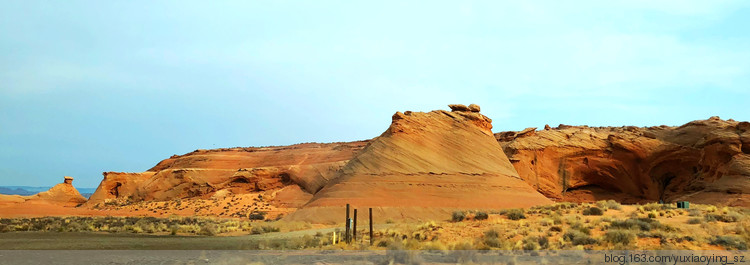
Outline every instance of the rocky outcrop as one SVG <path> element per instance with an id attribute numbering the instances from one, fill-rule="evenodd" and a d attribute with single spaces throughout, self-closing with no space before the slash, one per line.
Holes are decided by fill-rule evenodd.
<path id="1" fill-rule="evenodd" d="M 111 200 L 115 200 L 119 198 L 131 198 L 136 192 L 139 186 L 145 181 L 153 176 L 157 172 L 130 173 L 122 172 L 103 172 L 103 179 L 95 191 L 90 197 L 86 205 L 94 205 Z"/>
<path id="2" fill-rule="evenodd" d="M 293 220 L 303 220 L 313 222 L 343 222 L 343 206 L 348 203 L 357 208 L 373 207 L 380 218 L 407 219 L 445 219 L 454 209 L 492 209 L 526 207 L 552 202 L 534 190 L 520 178 L 493 136 L 491 130 L 492 126 L 489 118 L 462 105 L 450 105 L 452 112 L 439 110 L 427 113 L 419 112 L 398 112 L 393 115 L 390 127 L 381 135 L 374 139 L 342 168 L 337 177 L 319 192 L 304 206 L 286 218 Z"/>
<path id="3" fill-rule="evenodd" d="M 492 133 L 492 120 L 480 113 L 479 105 L 449 105 L 451 111 L 413 112 L 396 112 L 388 129 L 374 140 L 331 144 L 308 143 L 286 146 L 211 149 L 171 156 L 144 173 L 106 172 L 98 188 L 85 205 L 100 209 L 96 206 L 114 200 L 121 206 L 123 202 L 164 201 L 189 198 L 204 199 L 232 198 L 236 195 L 247 194 L 262 196 L 285 214 L 305 206 L 286 218 L 317 222 L 340 221 L 341 207 L 347 203 L 357 207 L 373 207 L 380 217 L 396 219 L 443 218 L 455 209 L 492 209 L 538 205 L 557 201 L 587 201 L 614 199 L 625 203 L 688 200 L 693 202 L 748 206 L 750 187 L 750 123 L 713 118 L 692 122 L 679 127 L 661 126 L 644 128 L 632 127 L 544 126 L 543 130 L 532 127 L 516 132 Z M 20 201 L 28 198 L 1 196 L 2 201 Z M 258 201 L 255 209 L 267 210 L 265 203 Z"/>
<path id="4" fill-rule="evenodd" d="M 290 185 L 299 186 L 301 191 L 308 194 L 315 193 L 325 185 L 333 176 L 353 155 L 364 147 L 366 140 L 357 142 L 322 144 L 310 143 L 287 146 L 247 148 L 228 148 L 208 150 L 199 150 L 180 156 L 176 155 L 162 161 L 148 171 L 140 173 L 125 173 L 105 172 L 103 180 L 87 204 L 93 206 L 109 200 L 130 201 L 159 201 L 197 197 L 210 198 L 218 192 L 223 196 L 255 192 L 279 190 Z M 298 194 L 288 192 L 284 194 Z"/>
<path id="5" fill-rule="evenodd" d="M 58 204 L 67 207 L 75 207 L 80 205 L 86 202 L 86 198 L 82 196 L 72 184 L 73 178 L 66 176 L 63 183 L 58 184 L 54 186 L 47 191 L 39 193 L 30 197 L 29 200 L 35 200 L 42 201 L 54 204 Z"/>
<path id="6" fill-rule="evenodd" d="M 37 194 L 28 196 L 10 195 L 4 195 L 0 196 L 0 205 L 17 204 L 21 203 L 38 204 L 48 204 L 65 207 L 75 207 L 87 202 L 86 198 L 82 196 L 72 184 L 73 178 L 65 175 L 63 183 L 59 183 L 48 190 Z"/>
<path id="7" fill-rule="evenodd" d="M 750 123 L 720 120 L 717 116 L 706 120 L 694 121 L 678 127 L 662 126 L 642 128 L 630 126 L 616 127 L 560 126 L 539 131 L 527 129 L 521 132 L 504 132 L 494 134 L 515 168 L 524 180 L 546 196 L 557 200 L 576 201 L 589 201 L 605 199 L 613 199 L 624 202 L 672 201 L 687 200 L 702 203 L 714 203 L 743 206 L 750 206 Z"/>

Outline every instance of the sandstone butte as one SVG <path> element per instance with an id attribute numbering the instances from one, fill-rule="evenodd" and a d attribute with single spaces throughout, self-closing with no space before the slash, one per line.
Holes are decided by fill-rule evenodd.
<path id="1" fill-rule="evenodd" d="M 138 206 L 119 208 L 99 208 L 107 204 L 128 205 L 145 202 L 165 202 L 177 199 L 198 201 L 223 199 L 245 203 L 248 195 L 269 199 L 270 206 L 254 206 L 241 211 L 274 211 L 287 214 L 286 219 L 319 222 L 338 222 L 347 202 L 358 208 L 372 207 L 381 218 L 402 219 L 448 218 L 446 214 L 453 209 L 491 209 L 525 207 L 559 201 L 586 202 L 610 198 L 625 203 L 686 200 L 694 202 L 747 207 L 750 176 L 750 123 L 713 118 L 693 122 L 677 127 L 614 127 L 560 126 L 492 134 L 491 120 L 480 113 L 479 105 L 450 105 L 452 111 L 413 112 L 395 113 L 390 127 L 381 135 L 371 140 L 324 144 L 308 143 L 285 146 L 200 150 L 166 159 L 147 171 L 139 173 L 104 172 L 104 179 L 87 202 L 67 180 L 46 192 L 31 196 L 0 195 L 0 217 L 58 215 L 139 215 Z M 199 214 L 184 210 L 174 214 Z"/>
<path id="2" fill-rule="evenodd" d="M 382 219 L 444 219 L 457 209 L 494 209 L 526 207 L 553 203 L 534 190 L 520 178 L 492 134 L 491 119 L 462 105 L 451 105 L 453 111 L 409 112 L 394 114 L 389 128 L 349 161 L 330 184 L 317 193 L 308 203 L 287 218 L 293 220 L 335 222 L 343 210 L 342 206 L 348 203 L 353 207 L 362 209 L 372 207 L 375 214 Z"/>

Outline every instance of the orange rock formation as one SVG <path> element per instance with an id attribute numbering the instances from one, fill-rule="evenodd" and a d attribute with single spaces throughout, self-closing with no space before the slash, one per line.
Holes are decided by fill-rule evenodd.
<path id="1" fill-rule="evenodd" d="M 663 126 L 643 128 L 633 127 L 596 127 L 560 125 L 556 128 L 546 128 L 540 131 L 531 128 L 518 132 L 502 132 L 495 135 L 521 177 L 528 183 L 549 198 L 570 201 L 587 201 L 612 199 L 628 203 L 661 201 L 670 202 L 682 200 L 704 203 L 750 206 L 750 123 L 720 120 L 717 116 L 706 120 L 694 121 L 678 127 Z"/>
<path id="2" fill-rule="evenodd" d="M 304 220 L 314 222 L 343 222 L 344 206 L 348 203 L 357 208 L 373 207 L 379 218 L 408 219 L 423 219 L 446 218 L 454 209 L 493 209 L 526 207 L 551 203 L 552 202 L 533 189 L 519 177 L 493 136 L 491 120 L 478 112 L 479 106 L 450 105 L 452 112 L 439 110 L 427 113 L 419 112 L 398 112 L 392 116 L 392 125 L 381 135 L 374 139 L 341 170 L 333 181 L 314 196 L 310 202 L 289 216 L 289 220 Z"/>
<path id="3" fill-rule="evenodd" d="M 365 145 L 365 141 L 358 142 L 322 144 L 311 143 L 288 146 L 251 148 L 231 148 L 208 150 L 199 150 L 180 156 L 173 156 L 160 162 L 154 167 L 143 173 L 126 173 L 104 172 L 104 179 L 86 205 L 92 206 L 112 200 L 129 201 L 160 201 L 198 197 L 209 198 L 213 196 L 224 197 L 229 195 L 265 191 L 277 191 L 289 186 L 298 186 L 298 188 L 288 188 L 283 194 L 290 201 L 280 202 L 289 204 L 291 200 L 301 204 L 307 201 L 299 202 L 299 196 L 308 198 L 323 187 L 332 176 L 339 169 L 358 151 Z"/>
<path id="4" fill-rule="evenodd" d="M 631 127 L 545 126 L 543 130 L 529 128 L 516 132 L 491 133 L 492 121 L 480 113 L 479 105 L 449 105 L 452 111 L 408 112 L 394 114 L 389 128 L 374 140 L 328 144 L 309 143 L 286 146 L 200 150 L 166 159 L 147 171 L 139 173 L 104 172 L 102 182 L 88 201 L 76 191 L 69 176 L 48 191 L 30 196 L 0 195 L 0 216 L 87 215 L 137 215 L 168 216 L 172 214 L 247 217 L 250 212 L 269 212 L 269 218 L 289 213 L 286 219 L 319 222 L 342 222 L 344 205 L 348 203 L 357 208 L 372 208 L 380 219 L 423 219 L 446 218 L 454 209 L 491 209 L 525 207 L 549 203 L 553 200 L 585 202 L 607 199 L 628 203 L 684 200 L 698 202 L 750 207 L 750 123 L 713 118 L 693 122 L 677 127 L 662 126 L 645 128 Z"/>
<path id="5" fill-rule="evenodd" d="M 63 182 L 54 186 L 47 191 L 41 192 L 37 194 L 28 196 L 12 195 L 0 195 L 0 206 L 20 206 L 14 204 L 24 204 L 19 207 L 34 207 L 33 204 L 47 204 L 55 206 L 68 207 L 76 207 L 88 201 L 72 186 L 73 177 L 65 176 Z"/>

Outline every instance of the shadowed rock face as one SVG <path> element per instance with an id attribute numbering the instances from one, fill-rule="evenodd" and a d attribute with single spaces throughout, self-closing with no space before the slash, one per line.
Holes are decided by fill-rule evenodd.
<path id="1" fill-rule="evenodd" d="M 678 127 L 661 126 L 644 128 L 632 127 L 611 127 L 561 126 L 538 131 L 532 128 L 519 132 L 505 132 L 494 134 L 518 172 L 524 180 L 549 198 L 570 201 L 589 201 L 605 199 L 614 199 L 622 202 L 671 201 L 685 200 L 703 203 L 716 203 L 749 207 L 750 177 L 750 123 L 720 120 L 717 116 L 707 120 L 694 121 Z"/>
<path id="2" fill-rule="evenodd" d="M 290 220 L 305 220 L 315 222 L 343 222 L 343 206 L 348 203 L 357 208 L 375 207 L 374 211 L 382 218 L 406 219 L 433 218 L 446 218 L 453 209 L 492 209 L 524 207 L 552 203 L 521 180 L 492 135 L 490 119 L 476 111 L 479 107 L 469 108 L 462 105 L 451 105 L 452 112 L 439 110 L 427 113 L 419 112 L 398 112 L 392 116 L 392 125 L 380 136 L 372 140 L 362 151 L 349 161 L 334 180 L 314 196 L 309 203 L 289 216 Z"/>
<path id="3" fill-rule="evenodd" d="M 301 194 L 311 194 L 322 188 L 328 181 L 351 157 L 365 145 L 366 141 L 358 142 L 322 144 L 311 143 L 277 147 L 239 148 L 230 148 L 207 150 L 199 150 L 180 156 L 173 156 L 160 162 L 154 167 L 143 173 L 127 173 L 105 172 L 103 180 L 87 204 L 92 206 L 109 200 L 160 201 L 182 198 L 201 197 L 208 198 L 220 191 L 221 195 L 277 190 L 290 185 L 298 185 L 302 190 Z"/>

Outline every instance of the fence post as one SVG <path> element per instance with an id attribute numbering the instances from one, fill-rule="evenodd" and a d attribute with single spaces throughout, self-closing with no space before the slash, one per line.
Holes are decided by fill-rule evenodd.
<path id="1" fill-rule="evenodd" d="M 353 240 L 356 244 L 357 238 L 357 210 L 356 207 L 353 211 L 353 228 L 352 232 L 353 238 Z"/>
<path id="2" fill-rule="evenodd" d="M 369 208 L 369 229 L 370 245 L 373 245 L 373 221 L 372 212 L 372 208 Z"/>
<path id="3" fill-rule="evenodd" d="M 345 242 L 348 243 L 350 242 L 349 237 L 350 239 L 350 205 L 348 204 L 346 204 L 346 219 L 345 238 Z"/>

